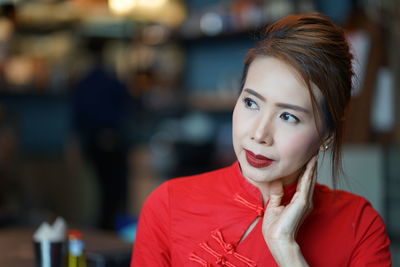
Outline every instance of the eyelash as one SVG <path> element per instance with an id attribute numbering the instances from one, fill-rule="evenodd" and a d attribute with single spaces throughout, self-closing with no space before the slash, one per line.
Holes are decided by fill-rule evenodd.
<path id="1" fill-rule="evenodd" d="M 243 100 L 243 104 L 244 102 L 245 107 L 251 109 L 257 109 L 258 107 L 257 103 L 252 99 L 248 97 L 244 97 Z M 257 106 L 256 108 L 252 107 L 254 108 L 252 108 L 251 105 L 253 104 Z"/>
<path id="2" fill-rule="evenodd" d="M 296 124 L 300 122 L 299 118 L 292 114 L 287 112 L 283 112 L 283 113 L 279 115 L 279 119 L 280 118 L 287 122 Z M 254 100 L 249 97 L 244 97 L 243 100 L 242 100 L 246 108 L 254 110 L 254 109 L 258 109 L 258 105 L 257 104 Z M 282 117 L 287 116 L 292 118 L 296 121 L 293 122 L 290 122 L 289 119 L 285 119 Z M 255 107 L 251 107 L 253 104 L 257 106 Z"/>
<path id="3" fill-rule="evenodd" d="M 295 116 L 294 115 L 287 112 L 283 112 L 279 117 L 284 120 L 290 122 L 288 123 L 292 123 L 296 124 L 300 122 L 300 120 Z M 283 116 L 288 116 L 292 117 L 295 121 L 296 122 L 291 122 L 287 119 L 283 119 Z"/>

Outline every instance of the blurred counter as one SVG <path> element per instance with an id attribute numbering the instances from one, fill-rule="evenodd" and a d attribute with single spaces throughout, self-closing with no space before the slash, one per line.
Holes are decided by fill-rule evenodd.
<path id="1" fill-rule="evenodd" d="M 88 267 L 110 267 L 129 266 L 132 245 L 121 240 L 115 233 L 111 232 L 88 230 L 82 230 L 85 243 L 85 247 L 88 263 Z M 34 267 L 35 263 L 34 264 L 33 244 L 32 237 L 35 230 L 33 229 L 21 228 L 5 228 L 0 230 L 0 266 L 15 267 Z"/>

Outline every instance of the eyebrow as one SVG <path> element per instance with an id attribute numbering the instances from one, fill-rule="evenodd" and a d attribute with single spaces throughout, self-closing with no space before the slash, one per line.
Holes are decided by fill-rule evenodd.
<path id="1" fill-rule="evenodd" d="M 251 89 L 247 88 L 245 88 L 244 91 L 250 94 L 255 96 L 263 101 L 266 101 L 265 97 L 260 94 L 257 92 Z"/>
<path id="2" fill-rule="evenodd" d="M 276 106 L 283 108 L 299 111 L 308 114 L 312 113 L 307 109 L 300 106 L 286 103 L 276 103 Z M 266 101 L 266 98 L 257 92 L 251 89 L 247 88 L 245 88 L 244 91 L 252 95 L 253 95 L 263 101 Z"/>

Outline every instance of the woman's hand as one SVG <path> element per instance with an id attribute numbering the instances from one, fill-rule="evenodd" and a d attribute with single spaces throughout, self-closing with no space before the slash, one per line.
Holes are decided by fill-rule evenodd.
<path id="1" fill-rule="evenodd" d="M 271 252 L 279 266 L 308 266 L 302 255 L 299 247 L 295 240 L 298 229 L 307 215 L 312 209 L 312 199 L 316 177 L 317 156 L 314 156 L 308 163 L 304 172 L 299 179 L 296 192 L 293 197 L 290 203 L 286 206 L 281 205 L 281 201 L 284 193 L 283 189 L 283 185 L 281 181 L 275 181 L 271 184 L 269 202 L 263 220 L 262 232 L 265 240 Z"/>

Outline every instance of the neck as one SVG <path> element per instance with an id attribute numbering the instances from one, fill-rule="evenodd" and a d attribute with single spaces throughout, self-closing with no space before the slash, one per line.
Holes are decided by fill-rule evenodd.
<path id="1" fill-rule="evenodd" d="M 245 177 L 248 182 L 252 184 L 259 189 L 260 192 L 262 196 L 263 205 L 265 205 L 269 199 L 270 195 L 273 194 L 284 194 L 284 187 L 290 185 L 294 183 L 298 180 L 301 170 L 289 176 L 280 178 L 272 181 L 264 182 L 257 182 L 253 180 L 246 177 Z"/>

